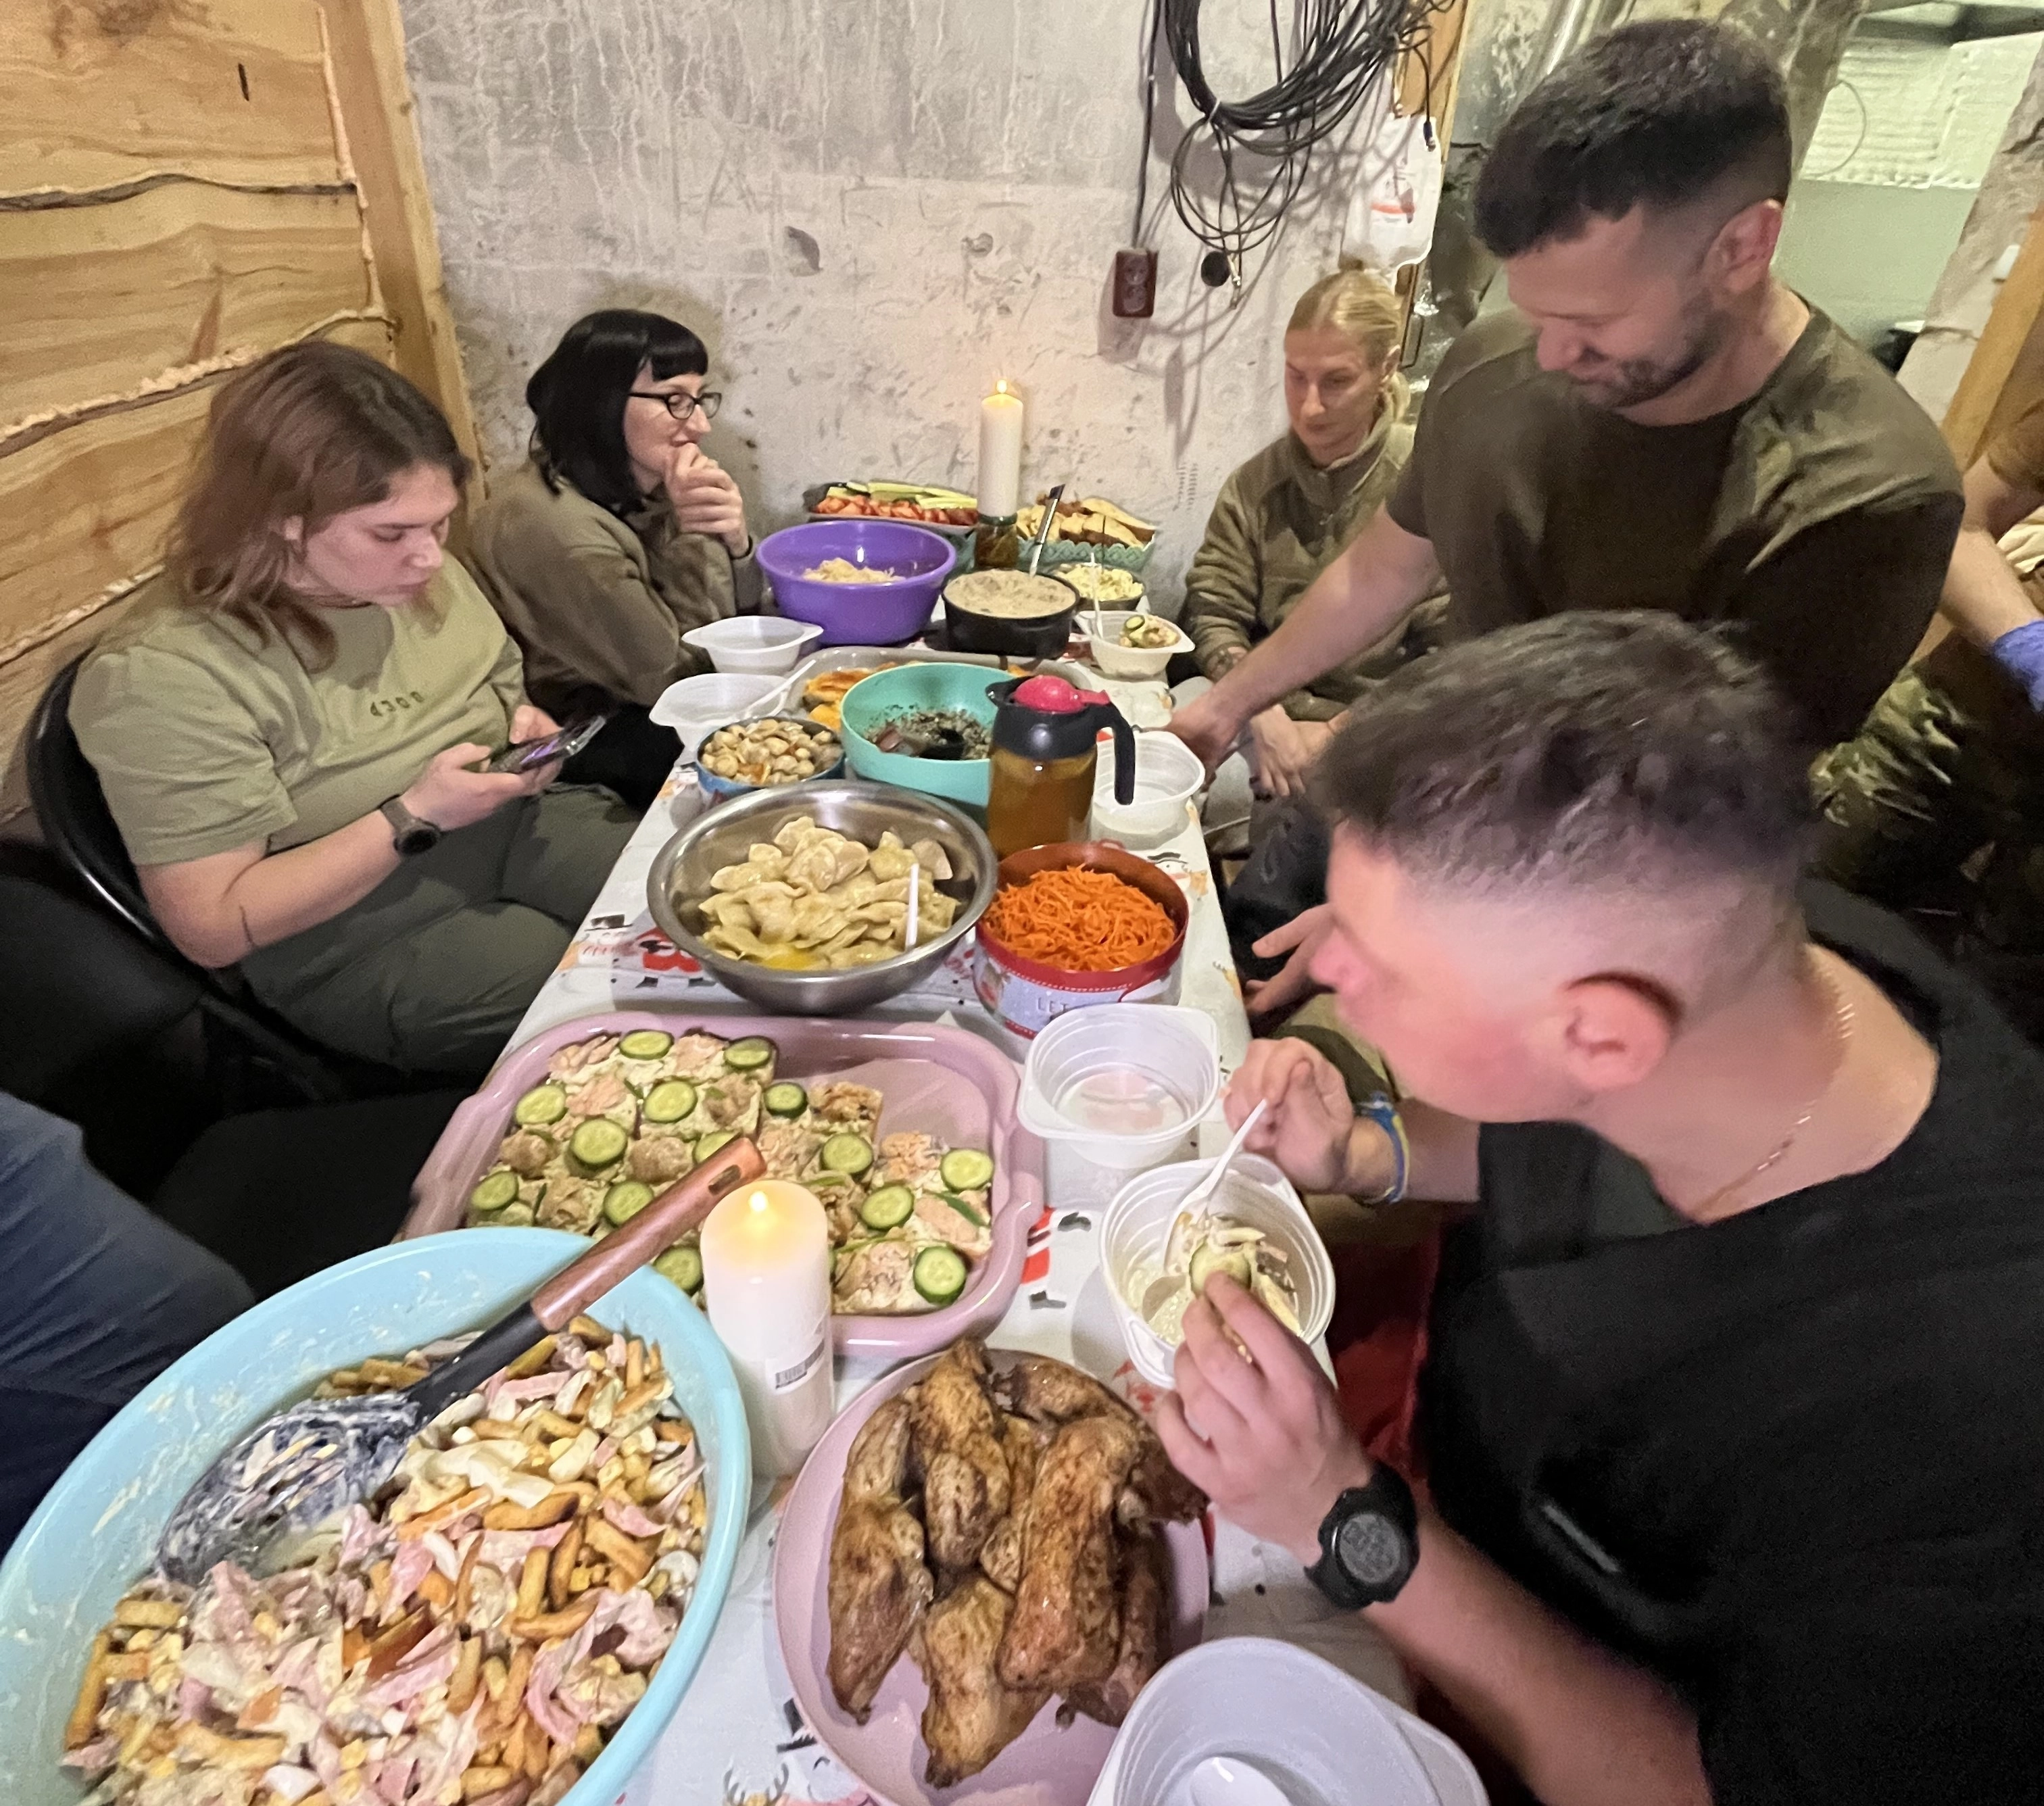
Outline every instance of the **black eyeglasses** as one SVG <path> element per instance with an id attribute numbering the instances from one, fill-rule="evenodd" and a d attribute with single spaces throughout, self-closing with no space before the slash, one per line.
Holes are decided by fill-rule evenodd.
<path id="1" fill-rule="evenodd" d="M 685 424 L 698 408 L 706 421 L 713 420 L 717 415 L 723 398 L 720 392 L 705 391 L 697 396 L 683 392 L 663 393 L 628 391 L 629 398 L 653 400 L 663 403 L 672 418 Z"/>

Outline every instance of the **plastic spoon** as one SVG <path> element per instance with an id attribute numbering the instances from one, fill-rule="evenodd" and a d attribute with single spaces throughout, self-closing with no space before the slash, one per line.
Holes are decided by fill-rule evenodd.
<path id="1" fill-rule="evenodd" d="M 1291 1797 L 1254 1766 L 1236 1757 L 1210 1757 L 1194 1769 L 1190 1783 L 1193 1806 L 1293 1806 Z"/>
<path id="2" fill-rule="evenodd" d="M 1179 1202 L 1178 1212 L 1181 1216 L 1196 1212 L 1214 1195 L 1249 1135 L 1266 1111 L 1269 1100 L 1260 1100 L 1245 1119 L 1209 1173 Z M 1189 1287 L 1189 1279 L 1183 1274 L 1165 1274 L 1146 1287 L 1140 1310 L 1145 1321 L 1151 1323 L 1178 1292 Z"/>
<path id="3" fill-rule="evenodd" d="M 919 860 L 912 868 L 905 924 L 904 952 L 914 948 L 918 936 L 920 866 Z"/>

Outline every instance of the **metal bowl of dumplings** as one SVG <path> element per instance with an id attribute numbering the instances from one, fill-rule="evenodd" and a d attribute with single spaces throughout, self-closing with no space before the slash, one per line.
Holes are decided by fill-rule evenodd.
<path id="1" fill-rule="evenodd" d="M 649 910 L 661 931 L 732 992 L 778 1014 L 836 1016 L 874 1005 L 916 985 L 969 936 L 994 894 L 998 864 L 986 834 L 962 809 L 937 797 L 863 781 L 814 781 L 751 793 L 704 813 L 682 830 L 657 855 L 648 877 Z M 865 901 L 856 887 L 866 867 L 827 837 L 841 836 L 868 851 L 888 845 L 886 860 L 871 870 L 892 871 L 905 852 L 934 881 L 919 894 L 939 893 L 950 907 L 920 908 L 915 946 L 885 956 L 878 938 L 883 924 L 900 919 L 901 903 Z M 799 901 L 807 911 L 791 936 L 782 916 L 766 914 Z M 774 965 L 732 951 L 738 943 L 769 947 Z M 863 914 L 870 938 L 847 949 L 840 947 Z M 828 911 L 833 901 L 846 920 L 835 923 Z M 807 820 L 824 832 L 810 836 L 798 825 Z M 908 885 L 889 875 L 881 887 Z"/>

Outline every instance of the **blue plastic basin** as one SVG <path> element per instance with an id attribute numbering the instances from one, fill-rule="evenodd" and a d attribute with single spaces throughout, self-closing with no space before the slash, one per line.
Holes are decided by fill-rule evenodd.
<path id="1" fill-rule="evenodd" d="M 305 1395 L 325 1374 L 373 1354 L 399 1354 L 451 1333 L 487 1324 L 589 1247 L 584 1237 L 539 1228 L 479 1228 L 422 1238 L 371 1251 L 317 1274 L 260 1303 L 181 1358 L 113 1418 L 59 1479 L 0 1566 L 0 1799 L 9 1806 L 73 1806 L 85 1790 L 76 1771 L 61 1767 L 62 1738 L 91 1639 L 129 1585 L 150 1566 L 160 1527 L 186 1490 L 220 1452 L 271 1412 Z M 726 1356 L 701 1312 L 667 1280 L 641 1268 L 591 1307 L 591 1316 L 661 1345 L 678 1405 L 695 1425 L 706 1458 L 709 1526 L 697 1593 L 644 1697 L 566 1800 L 577 1806 L 609 1806 L 669 1721 L 697 1669 L 728 1592 L 750 1501 L 751 1460 L 743 1407 Z"/>

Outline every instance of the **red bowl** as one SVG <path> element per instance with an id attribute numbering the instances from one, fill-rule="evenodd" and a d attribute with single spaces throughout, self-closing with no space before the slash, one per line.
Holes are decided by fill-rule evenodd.
<path id="1" fill-rule="evenodd" d="M 1106 871 L 1124 880 L 1161 905 L 1174 926 L 1173 940 L 1164 951 L 1136 964 L 1107 971 L 1070 971 L 1022 956 L 990 935 L 983 917 L 975 932 L 979 944 L 999 963 L 1031 982 L 1067 991 L 1099 991 L 1122 994 L 1164 978 L 1181 958 L 1189 916 L 1189 905 L 1178 883 L 1157 866 L 1108 841 L 1047 844 L 1012 854 L 999 863 L 996 892 L 1048 870 L 1078 867 Z"/>

